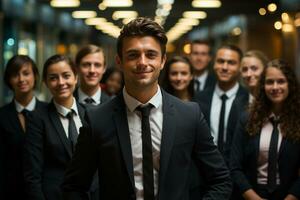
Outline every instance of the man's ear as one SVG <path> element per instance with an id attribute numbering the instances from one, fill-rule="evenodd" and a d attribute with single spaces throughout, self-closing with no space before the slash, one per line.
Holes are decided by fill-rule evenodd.
<path id="1" fill-rule="evenodd" d="M 160 70 L 162 70 L 163 69 L 167 59 L 166 53 L 162 58 L 161 66 Z"/>

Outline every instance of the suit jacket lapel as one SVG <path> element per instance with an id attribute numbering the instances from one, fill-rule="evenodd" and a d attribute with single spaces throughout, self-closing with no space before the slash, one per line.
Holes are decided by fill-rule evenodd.
<path id="1" fill-rule="evenodd" d="M 71 150 L 71 146 L 65 132 L 61 122 L 59 118 L 59 114 L 58 114 L 54 105 L 52 101 L 49 105 L 49 116 L 53 126 L 56 130 L 59 136 L 59 137 L 65 148 L 70 157 L 72 156 Z"/>
<path id="2" fill-rule="evenodd" d="M 160 158 L 159 182 L 159 186 L 163 186 L 165 182 L 165 175 L 167 170 L 170 157 L 173 146 L 173 144 L 175 136 L 176 125 L 174 122 L 176 121 L 175 117 L 175 109 L 173 104 L 170 100 L 169 96 L 166 92 L 162 91 L 163 97 L 163 120 L 162 137 L 161 141 Z M 159 187 L 159 190 L 163 190 L 163 188 Z"/>
<path id="3" fill-rule="evenodd" d="M 131 145 L 129 131 L 128 125 L 127 116 L 126 106 L 123 98 L 123 94 L 122 93 L 116 97 L 115 96 L 116 103 L 115 101 L 114 116 L 113 116 L 115 123 L 116 128 L 117 126 L 117 134 L 119 141 L 122 154 L 126 167 L 133 188 L 135 188 L 134 185 L 133 162 Z"/>

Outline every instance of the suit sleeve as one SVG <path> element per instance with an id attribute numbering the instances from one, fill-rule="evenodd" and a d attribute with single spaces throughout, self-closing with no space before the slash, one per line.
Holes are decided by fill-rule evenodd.
<path id="1" fill-rule="evenodd" d="M 210 133 L 210 130 L 198 105 L 197 108 L 197 119 L 196 137 L 196 142 L 194 146 L 194 154 L 196 159 L 196 163 L 200 171 L 202 171 L 204 175 L 208 185 L 208 189 L 203 198 L 205 200 L 212 200 L 229 199 L 231 195 L 232 187 L 229 171 L 227 168 L 224 160 L 213 141 L 213 138 Z"/>
<path id="2" fill-rule="evenodd" d="M 298 167 L 298 176 L 292 185 L 288 192 L 288 194 L 291 194 L 295 196 L 299 199 L 300 199 L 300 160 L 299 158 Z"/>
<path id="3" fill-rule="evenodd" d="M 242 193 L 252 188 L 252 186 L 249 182 L 245 174 L 244 173 L 243 164 L 245 161 L 244 150 L 246 143 L 246 133 L 247 135 L 245 128 L 247 120 L 247 116 L 243 115 L 240 119 L 236 128 L 233 141 L 232 143 L 232 147 L 230 163 L 231 175 L 235 186 L 238 187 L 239 191 Z"/>
<path id="4" fill-rule="evenodd" d="M 84 123 L 83 127 L 80 128 L 80 133 L 78 138 L 75 152 L 72 158 L 72 160 L 65 173 L 64 181 L 62 185 L 63 195 L 64 200 L 87 200 L 88 198 L 87 193 L 89 189 L 93 179 L 93 175 L 94 175 L 97 169 L 97 159 L 96 146 L 94 140 L 92 136 L 90 126 L 86 123 Z"/>
<path id="5" fill-rule="evenodd" d="M 28 117 L 28 121 L 27 131 L 25 139 L 23 155 L 23 163 L 24 177 L 26 185 L 26 190 L 28 194 L 28 199 L 35 200 L 44 200 L 45 198 L 42 189 L 42 173 L 44 161 L 43 151 L 44 145 L 43 147 L 44 141 L 44 134 L 45 129 L 44 124 L 42 120 L 37 113 L 33 112 Z"/>

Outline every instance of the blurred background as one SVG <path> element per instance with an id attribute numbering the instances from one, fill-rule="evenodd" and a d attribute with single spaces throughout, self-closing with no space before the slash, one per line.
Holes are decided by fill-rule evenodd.
<path id="1" fill-rule="evenodd" d="M 299 77 L 300 70 L 300 0 L 165 0 L 32 0 L 1 0 L 0 7 L 0 74 L 2 78 L 6 63 L 14 54 L 22 54 L 29 55 L 37 64 L 41 74 L 44 61 L 50 56 L 56 53 L 67 54 L 73 58 L 80 47 L 92 43 L 103 47 L 107 58 L 108 67 L 113 66 L 116 52 L 116 39 L 122 26 L 134 18 L 141 16 L 147 16 L 153 18 L 165 28 L 169 41 L 167 48 L 168 57 L 189 54 L 191 41 L 197 39 L 209 40 L 215 49 L 223 43 L 228 42 L 238 45 L 244 51 L 255 49 L 262 50 L 270 59 L 282 58 L 288 61 L 295 69 Z M 5 87 L 1 77 L 0 86 L 0 105 L 11 100 L 10 91 Z M 40 93 L 43 95 L 43 88 Z"/>

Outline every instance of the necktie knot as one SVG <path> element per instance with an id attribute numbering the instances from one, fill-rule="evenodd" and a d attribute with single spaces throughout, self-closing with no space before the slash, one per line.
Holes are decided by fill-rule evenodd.
<path id="1" fill-rule="evenodd" d="M 94 100 L 92 98 L 88 97 L 89 98 L 85 98 L 84 101 L 86 104 L 93 104 L 94 102 Z"/>
<path id="2" fill-rule="evenodd" d="M 75 113 L 75 111 L 74 110 L 70 110 L 66 116 L 69 120 L 73 119 L 73 117 Z"/>
<path id="3" fill-rule="evenodd" d="M 151 104 L 146 105 L 148 106 L 139 106 L 138 105 L 137 110 L 140 111 L 143 117 L 149 117 L 151 109 L 152 109 L 153 105 Z"/>
<path id="4" fill-rule="evenodd" d="M 201 82 L 197 79 L 194 80 L 195 83 L 196 91 L 200 91 L 201 87 Z"/>
<path id="5" fill-rule="evenodd" d="M 220 97 L 222 101 L 226 101 L 228 98 L 226 94 L 224 92 L 224 94 L 220 96 L 222 97 Z"/>
<path id="6" fill-rule="evenodd" d="M 271 116 L 270 121 L 272 124 L 274 128 L 276 128 L 280 122 L 280 119 L 277 117 L 272 117 Z"/>
<path id="7" fill-rule="evenodd" d="M 24 109 L 20 112 L 22 113 L 24 117 L 27 117 L 30 111 L 26 109 Z"/>

